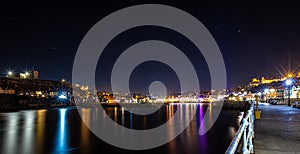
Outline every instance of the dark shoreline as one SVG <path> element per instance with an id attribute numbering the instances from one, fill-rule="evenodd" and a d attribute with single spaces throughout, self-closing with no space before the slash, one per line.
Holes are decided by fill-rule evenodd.
<path id="1" fill-rule="evenodd" d="M 229 110 L 236 110 L 245 111 L 249 109 L 251 105 L 251 103 L 247 101 L 231 101 L 225 100 L 223 105 L 222 109 Z"/>
<path id="2" fill-rule="evenodd" d="M 47 109 L 61 107 L 72 106 L 75 105 L 68 100 L 60 101 L 59 102 L 57 98 L 35 97 L 27 96 L 7 95 L 0 95 L 0 112 L 12 112 L 22 110 L 28 110 L 43 109 Z"/>
<path id="3" fill-rule="evenodd" d="M 20 107 L 20 106 L 12 108 L 2 108 L 0 109 L 0 113 L 13 112 L 22 111 L 29 110 L 33 110 L 48 109 L 46 110 L 51 109 L 56 109 L 70 107 L 77 107 L 74 105 L 70 106 L 62 105 L 59 105 L 55 106 L 46 106 L 30 107 L 23 107 L 25 106 Z"/>
<path id="4" fill-rule="evenodd" d="M 14 112 L 24 110 L 29 110 L 48 109 L 62 108 L 69 107 L 77 107 L 82 108 L 97 107 L 100 105 L 105 108 L 112 107 L 122 107 L 117 103 L 111 103 L 91 104 L 81 104 L 77 106 L 75 104 L 71 103 L 62 104 L 50 102 L 42 104 L 35 104 L 32 107 L 33 103 L 27 104 L 13 104 L 4 106 L 3 104 L 1 105 L 0 106 L 0 113 L 9 112 Z M 245 101 L 236 102 L 228 101 L 224 101 L 224 103 L 222 109 L 223 110 L 234 110 L 245 111 L 249 109 L 250 105 L 250 103 Z M 169 103 L 165 103 L 166 105 Z"/>

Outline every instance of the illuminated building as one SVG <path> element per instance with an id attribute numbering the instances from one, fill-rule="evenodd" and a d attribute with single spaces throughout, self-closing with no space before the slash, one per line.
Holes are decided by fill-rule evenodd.
<path id="1" fill-rule="evenodd" d="M 6 90 L 5 90 L 0 87 L 0 94 L 5 94 L 14 95 L 15 94 L 15 90 L 10 89 Z"/>
<path id="2" fill-rule="evenodd" d="M 289 77 L 294 75 L 291 74 L 287 74 L 289 75 L 286 75 L 286 77 L 280 78 L 271 78 L 261 77 L 261 79 L 257 78 L 252 78 L 252 79 L 248 86 L 251 87 L 256 87 L 262 85 L 271 84 L 275 82 L 285 81 L 287 78 L 291 78 Z M 300 75 L 300 71 L 299 74 L 297 75 Z"/>
<path id="3" fill-rule="evenodd" d="M 261 84 L 271 84 L 273 82 L 277 82 L 282 80 L 280 79 L 267 79 L 264 77 L 262 77 L 261 80 Z"/>
<path id="4" fill-rule="evenodd" d="M 257 78 L 252 78 L 252 81 L 250 83 L 250 87 L 255 87 L 260 85 L 260 80 Z"/>
<path id="5" fill-rule="evenodd" d="M 34 71 L 31 71 L 27 72 L 27 71 L 23 73 L 20 73 L 20 78 L 25 79 L 38 79 L 38 71 L 32 70 Z"/>

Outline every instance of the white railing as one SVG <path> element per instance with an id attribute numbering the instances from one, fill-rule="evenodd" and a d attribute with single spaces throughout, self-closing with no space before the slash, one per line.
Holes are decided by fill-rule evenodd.
<path id="1" fill-rule="evenodd" d="M 254 137 L 254 111 L 253 106 L 252 104 L 250 108 L 247 112 L 246 116 L 242 119 L 242 123 L 239 129 L 231 143 L 225 153 L 228 154 L 234 154 L 238 152 L 238 148 L 241 140 L 242 138 L 242 151 L 240 151 L 244 154 L 249 154 L 254 152 L 253 148 L 253 144 L 252 141 Z"/>

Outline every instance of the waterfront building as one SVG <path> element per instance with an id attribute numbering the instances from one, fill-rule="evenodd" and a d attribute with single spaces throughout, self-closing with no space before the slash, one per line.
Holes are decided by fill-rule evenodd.
<path id="1" fill-rule="evenodd" d="M 0 86 L 0 94 L 5 94 L 14 95 L 15 94 L 15 90 L 11 89 L 6 89 L 8 90 L 2 89 Z"/>

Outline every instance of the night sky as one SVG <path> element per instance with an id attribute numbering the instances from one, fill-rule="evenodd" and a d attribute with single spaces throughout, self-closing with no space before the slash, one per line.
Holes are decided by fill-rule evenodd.
<path id="1" fill-rule="evenodd" d="M 220 48 L 226 65 L 228 80 L 228 88 L 240 85 L 245 85 L 252 77 L 261 76 L 280 76 L 275 67 L 288 68 L 290 62 L 292 69 L 299 67 L 300 52 L 300 4 L 296 1 L 289 0 L 260 2 L 261 1 L 201 2 L 196 3 L 187 1 L 179 2 L 172 0 L 151 1 L 133 0 L 115 0 L 111 1 L 101 1 L 94 3 L 75 2 L 69 1 L 31 3 L 27 1 L 2 3 L 1 10 L 0 49 L 1 53 L 0 62 L 1 76 L 5 75 L 6 70 L 13 69 L 20 71 L 33 68 L 39 71 L 41 79 L 49 79 L 58 80 L 64 78 L 71 81 L 73 60 L 78 47 L 81 41 L 90 28 L 100 20 L 111 13 L 123 8 L 139 4 L 163 4 L 173 6 L 188 12 L 200 20 L 212 34 Z M 197 49 L 184 37 L 171 30 L 160 27 L 146 26 L 126 31 L 118 36 L 109 44 L 100 58 L 106 59 L 98 63 L 98 67 L 108 66 L 104 72 L 97 71 L 96 77 L 98 88 L 109 89 L 110 67 L 122 51 L 139 41 L 151 39 L 158 39 L 174 44 L 184 52 L 191 60 L 197 71 L 201 86 L 205 89 L 209 89 L 209 76 L 207 66 L 202 56 L 193 54 Z M 141 85 L 136 87 L 136 92 L 154 80 L 164 81 L 173 88 L 178 88 L 176 85 L 172 87 L 172 83 L 176 83 L 178 80 L 170 68 L 155 62 L 147 62 L 134 70 L 130 80 Z M 148 73 L 142 72 L 151 69 Z"/>

